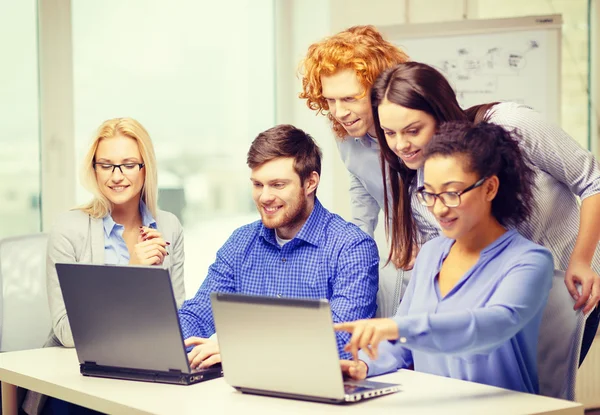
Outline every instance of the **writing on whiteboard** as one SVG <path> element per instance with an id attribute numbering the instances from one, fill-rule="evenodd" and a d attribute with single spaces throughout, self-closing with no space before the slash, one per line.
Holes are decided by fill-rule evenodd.
<path id="1" fill-rule="evenodd" d="M 466 94 L 494 94 L 499 90 L 499 77 L 508 77 L 519 76 L 520 72 L 526 67 L 528 58 L 535 58 L 533 55 L 540 46 L 538 41 L 531 40 L 522 44 L 521 48 L 490 47 L 484 54 L 473 53 L 468 47 L 460 47 L 456 49 L 455 56 L 433 63 L 451 82 L 455 88 L 459 101 L 463 99 Z"/>

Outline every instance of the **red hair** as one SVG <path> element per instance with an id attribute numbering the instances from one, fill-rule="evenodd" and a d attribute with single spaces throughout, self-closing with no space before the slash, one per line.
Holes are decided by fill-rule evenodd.
<path id="1" fill-rule="evenodd" d="M 327 115 L 338 138 L 343 138 L 348 134 L 343 126 L 329 113 L 325 113 L 329 108 L 327 103 L 322 94 L 321 75 L 329 76 L 341 70 L 348 69 L 354 70 L 360 83 L 365 89 L 366 95 L 378 76 L 384 70 L 409 60 L 408 56 L 398 47 L 383 39 L 382 35 L 372 25 L 366 26 L 354 26 L 335 35 L 326 38 L 310 46 L 304 59 L 300 65 L 303 91 L 299 95 L 300 99 L 307 99 L 307 105 L 310 109 Z"/>

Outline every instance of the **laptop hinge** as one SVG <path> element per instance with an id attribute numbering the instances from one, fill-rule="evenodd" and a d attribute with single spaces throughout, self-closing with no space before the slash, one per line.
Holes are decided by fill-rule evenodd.
<path id="1" fill-rule="evenodd" d="M 83 364 L 83 365 L 88 366 L 97 366 L 97 363 L 95 362 L 85 361 Z"/>

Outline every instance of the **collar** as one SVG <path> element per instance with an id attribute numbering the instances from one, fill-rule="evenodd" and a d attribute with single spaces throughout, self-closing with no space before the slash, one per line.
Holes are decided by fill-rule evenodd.
<path id="1" fill-rule="evenodd" d="M 139 209 L 142 217 L 142 224 L 146 227 L 157 228 L 156 222 L 148 208 L 144 202 L 140 199 Z M 103 225 L 106 237 L 110 237 L 111 233 L 113 232 L 114 228 L 118 226 L 122 227 L 122 225 L 115 222 L 110 214 L 107 214 L 103 219 Z"/>
<path id="2" fill-rule="evenodd" d="M 318 247 L 320 245 L 323 233 L 322 230 L 324 227 L 324 220 L 327 212 L 316 197 L 313 209 L 308 218 L 300 230 L 290 242 L 292 242 L 297 239 Z M 263 237 L 266 241 L 274 245 L 278 246 L 275 235 L 275 229 L 266 228 L 261 221 L 259 235 Z"/>
<path id="3" fill-rule="evenodd" d="M 357 142 L 360 142 L 364 147 L 379 150 L 380 147 L 378 142 L 376 138 L 373 137 L 368 133 L 361 137 L 356 137 L 353 139 Z"/>

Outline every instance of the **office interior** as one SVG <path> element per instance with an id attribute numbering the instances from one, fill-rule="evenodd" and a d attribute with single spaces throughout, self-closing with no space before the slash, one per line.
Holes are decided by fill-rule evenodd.
<path id="1" fill-rule="evenodd" d="M 0 16 L 2 61 L 0 75 L 0 239 L 49 231 L 58 214 L 85 202 L 90 196 L 79 184 L 80 163 L 96 128 L 106 119 L 123 116 L 136 118 L 148 129 L 158 156 L 159 206 L 176 214 L 185 228 L 185 268 L 187 297 L 194 296 L 218 250 L 235 228 L 259 218 L 250 195 L 249 170 L 245 162 L 248 146 L 258 133 L 276 124 L 290 123 L 310 133 L 322 147 L 324 158 L 319 198 L 325 207 L 350 220 L 349 181 L 327 120 L 309 110 L 299 97 L 298 65 L 310 43 L 354 25 L 369 24 L 382 27 L 393 25 L 508 18 L 561 14 L 563 20 L 560 77 L 560 125 L 583 146 L 599 157 L 600 115 L 600 0 L 168 0 L 19 0 L 0 0 Z M 580 370 L 576 398 L 589 408 L 600 407 L 600 344 L 597 340 Z M 377 241 L 386 239 L 381 228 Z"/>

